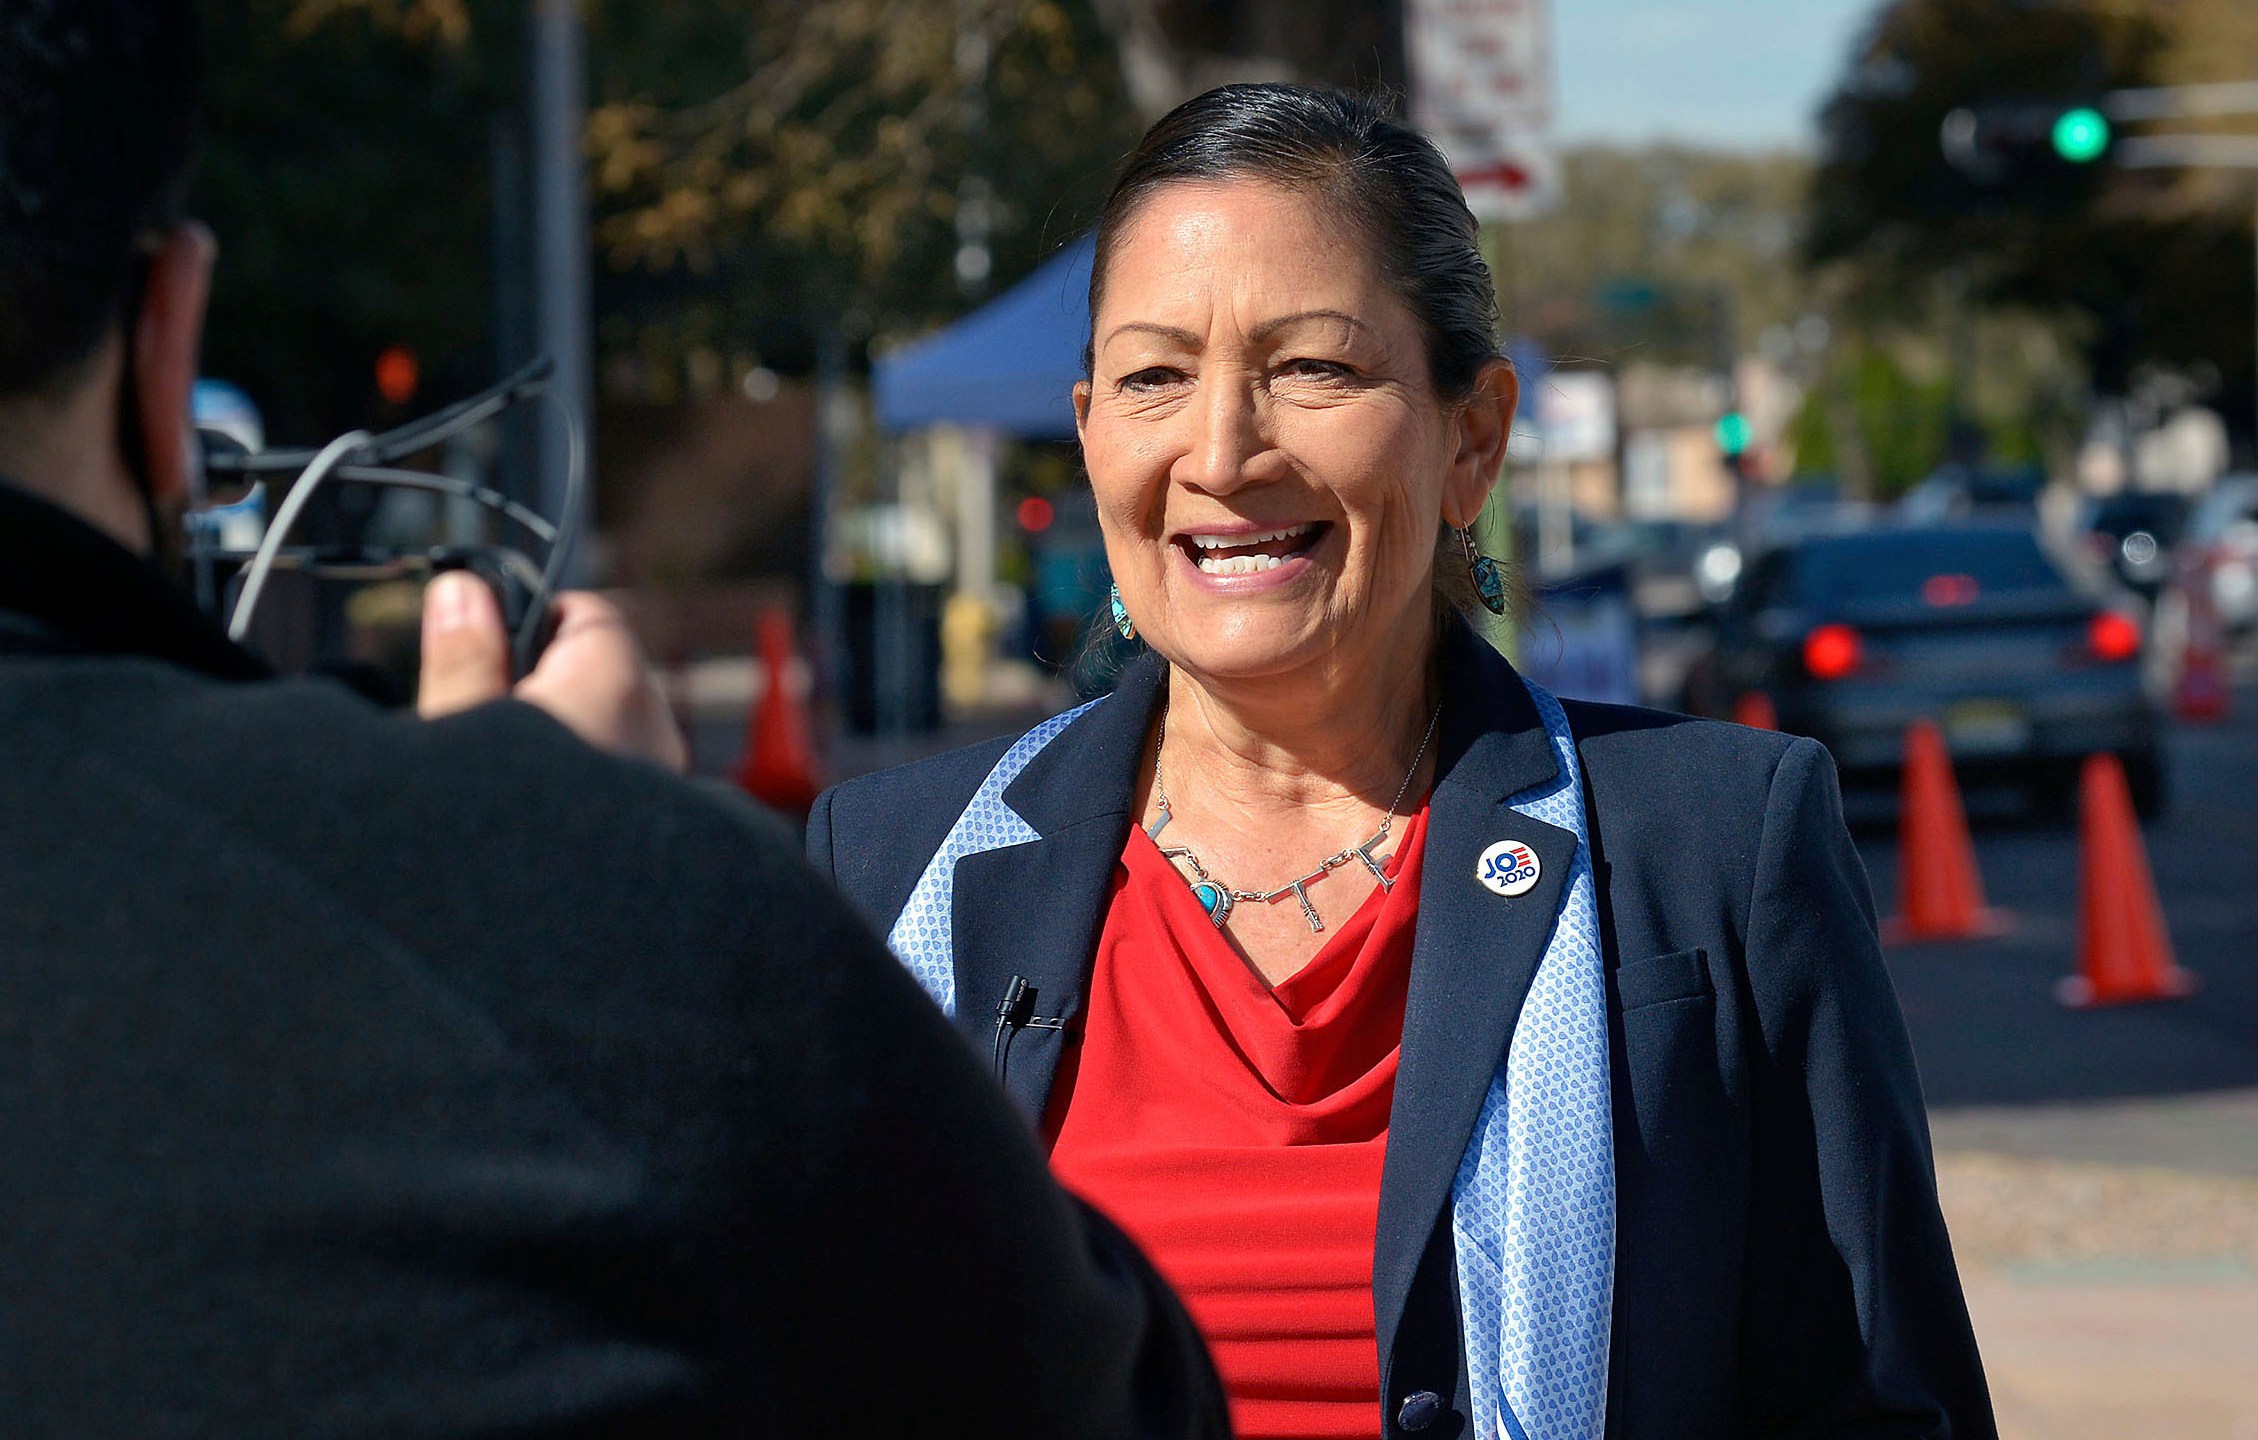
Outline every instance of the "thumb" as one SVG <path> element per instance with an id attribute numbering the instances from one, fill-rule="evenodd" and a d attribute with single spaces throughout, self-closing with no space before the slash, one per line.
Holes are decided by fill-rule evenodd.
<path id="1" fill-rule="evenodd" d="M 417 700 L 417 713 L 429 720 L 507 696 L 510 690 L 510 644 L 497 601 L 483 580 L 463 570 L 437 575 L 425 590 L 421 637 L 421 659 Z"/>

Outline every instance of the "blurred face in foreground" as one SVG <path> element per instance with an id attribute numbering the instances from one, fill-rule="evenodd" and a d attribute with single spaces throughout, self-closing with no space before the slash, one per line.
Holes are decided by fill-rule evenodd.
<path id="1" fill-rule="evenodd" d="M 1439 520 L 1467 523 L 1490 488 L 1512 403 L 1510 369 L 1487 370 L 1469 401 L 1447 405 L 1434 390 L 1419 322 L 1388 284 L 1359 236 L 1310 193 L 1250 182 L 1177 182 L 1151 194 L 1107 257 L 1100 313 L 1094 316 L 1093 379 L 1076 390 L 1079 428 L 1114 577 L 1142 639 L 1181 669 L 1207 684 L 1254 680 L 1331 685 L 1416 681 L 1432 641 L 1431 579 Z"/>

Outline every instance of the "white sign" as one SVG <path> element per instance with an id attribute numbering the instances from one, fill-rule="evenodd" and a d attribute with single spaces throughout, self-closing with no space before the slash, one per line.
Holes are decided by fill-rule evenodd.
<path id="1" fill-rule="evenodd" d="M 1638 618 L 1618 577 L 1597 585 L 1574 581 L 1543 589 L 1537 598 L 1540 621 L 1527 630 L 1518 662 L 1521 672 L 1558 696 L 1616 704 L 1638 704 Z"/>
<path id="2" fill-rule="evenodd" d="M 1552 209 L 1560 195 L 1560 167 L 1551 136 L 1554 104 L 1548 0 L 1406 0 L 1406 45 L 1414 123 L 1434 139 L 1448 157 L 1475 214 L 1485 220 L 1531 219 Z"/>
<path id="3" fill-rule="evenodd" d="M 1542 447 L 1537 459 L 1554 462 L 1613 460 L 1616 446 L 1615 388 L 1611 374 L 1595 370 L 1570 371 L 1554 369 L 1531 384 L 1531 402 Z"/>

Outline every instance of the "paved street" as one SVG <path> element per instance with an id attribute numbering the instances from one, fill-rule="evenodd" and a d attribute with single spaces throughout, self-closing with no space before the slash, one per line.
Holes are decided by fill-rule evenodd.
<path id="1" fill-rule="evenodd" d="M 1975 795 L 1977 853 L 1989 899 L 2015 913 L 2013 931 L 1989 942 L 1897 947 L 1888 954 L 1919 1055 L 1939 1153 L 1940 1184 L 2007 1440 L 2140 1436 L 2258 1440 L 2258 811 L 2258 695 L 2246 686 L 2226 724 L 2178 731 L 2172 743 L 2173 808 L 2147 832 L 2150 859 L 2180 962 L 2201 976 L 2202 990 L 2185 1000 L 2083 1013 L 2060 1008 L 2050 991 L 2074 963 L 2078 844 L 2074 824 L 2031 820 Z M 1861 844 L 1885 914 L 1895 898 L 1897 849 L 1880 805 L 1866 810 Z"/>

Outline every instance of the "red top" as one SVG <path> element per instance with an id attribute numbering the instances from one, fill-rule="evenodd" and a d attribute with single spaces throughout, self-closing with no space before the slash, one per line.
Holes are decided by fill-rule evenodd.
<path id="1" fill-rule="evenodd" d="M 1337 924 L 1308 966 L 1272 989 L 1209 921 L 1187 885 L 1143 830 L 1132 827 L 1097 950 L 1081 1043 L 1063 1058 L 1049 1116 L 1054 1174 L 1134 1237 L 1179 1292 L 1210 1345 L 1241 1437 L 1370 1437 L 1383 1431 L 1371 1285 L 1377 1208 L 1410 970 L 1426 809 L 1407 818 L 1388 868 L 1396 883 Z"/>

